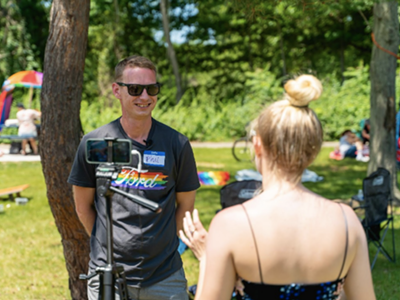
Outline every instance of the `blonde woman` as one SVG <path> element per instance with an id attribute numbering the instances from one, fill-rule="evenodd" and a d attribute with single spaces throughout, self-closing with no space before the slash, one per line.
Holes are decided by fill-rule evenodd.
<path id="1" fill-rule="evenodd" d="M 264 110 L 258 118 L 257 133 L 254 139 L 255 163 L 263 178 L 262 182 L 263 192 L 245 203 L 228 208 L 218 213 L 211 223 L 208 235 L 198 217 L 198 211 L 193 212 L 193 220 L 188 212 L 184 220 L 184 232 L 180 232 L 181 238 L 193 251 L 200 261 L 200 274 L 196 296 L 197 300 L 217 300 L 230 299 L 237 277 L 241 278 L 244 288 L 244 299 L 295 299 L 308 300 L 321 299 L 330 300 L 339 299 L 343 287 L 348 300 L 375 300 L 370 269 L 366 237 L 360 222 L 350 207 L 330 201 L 306 189 L 300 182 L 302 173 L 314 160 L 321 148 L 323 134 L 321 125 L 316 115 L 308 106 L 309 102 L 318 99 L 322 91 L 322 86 L 319 80 L 309 75 L 302 75 L 296 79 L 288 81 L 285 85 L 286 94 L 285 99 L 274 103 Z"/>

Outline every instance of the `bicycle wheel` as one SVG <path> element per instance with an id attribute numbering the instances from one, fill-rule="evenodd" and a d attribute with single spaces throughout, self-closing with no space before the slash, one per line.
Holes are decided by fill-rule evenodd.
<path id="1" fill-rule="evenodd" d="M 250 141 L 246 138 L 248 137 L 243 137 L 238 139 L 234 142 L 234 143 L 232 147 L 232 154 L 234 158 L 238 161 L 243 161 L 241 162 L 247 161 L 247 162 L 252 160 L 250 146 L 251 148 Z"/>

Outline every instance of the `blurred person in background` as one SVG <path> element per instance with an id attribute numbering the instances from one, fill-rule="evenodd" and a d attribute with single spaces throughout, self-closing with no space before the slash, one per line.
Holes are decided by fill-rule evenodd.
<path id="1" fill-rule="evenodd" d="M 22 141 L 22 147 L 21 154 L 26 155 L 26 148 L 28 140 L 33 150 L 33 154 L 36 155 L 38 154 L 38 147 L 35 139 L 37 138 L 37 128 L 35 124 L 35 120 L 41 118 L 41 112 L 33 109 L 26 109 L 22 103 L 17 104 L 18 111 L 16 115 L 19 125 L 18 132 L 18 136 L 24 138 Z"/>

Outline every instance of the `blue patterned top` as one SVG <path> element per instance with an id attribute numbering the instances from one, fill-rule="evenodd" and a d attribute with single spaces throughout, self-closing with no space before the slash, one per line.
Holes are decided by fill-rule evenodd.
<path id="1" fill-rule="evenodd" d="M 285 285 L 274 285 L 248 282 L 243 280 L 245 296 L 239 297 L 236 299 L 249 300 L 264 300 L 268 299 L 279 300 L 330 300 L 336 300 L 339 296 L 345 280 L 344 278 L 335 281 L 316 284 L 294 284 L 296 283 Z"/>

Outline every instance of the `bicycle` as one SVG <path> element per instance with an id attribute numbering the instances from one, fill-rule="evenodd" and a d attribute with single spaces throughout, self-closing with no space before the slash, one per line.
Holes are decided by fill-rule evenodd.
<path id="1" fill-rule="evenodd" d="M 248 161 L 252 161 L 250 147 L 251 142 L 249 138 L 246 136 L 238 139 L 234 141 L 232 148 L 232 154 L 235 159 L 240 162 Z"/>
<path id="2" fill-rule="evenodd" d="M 249 162 L 253 161 L 252 140 L 256 133 L 254 129 L 249 129 L 250 124 L 246 124 L 246 132 L 248 132 L 249 133 L 245 136 L 238 139 L 234 141 L 232 148 L 232 154 L 235 159 L 240 162 Z"/>

